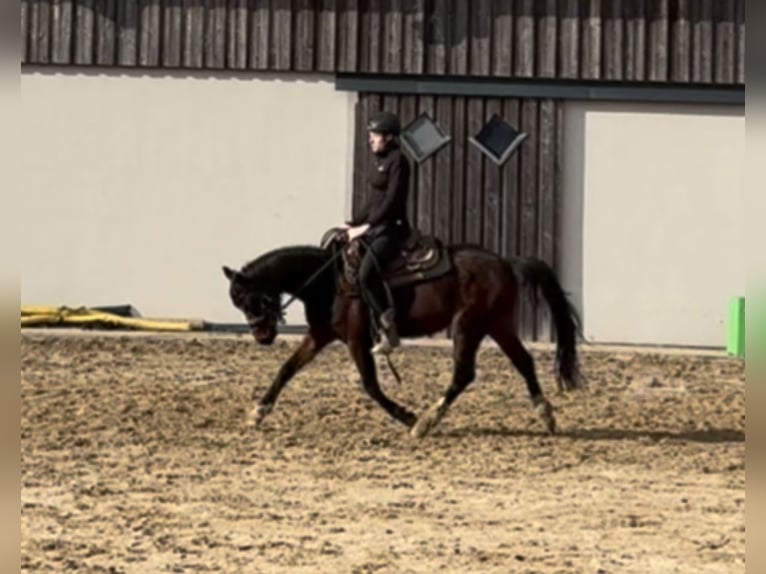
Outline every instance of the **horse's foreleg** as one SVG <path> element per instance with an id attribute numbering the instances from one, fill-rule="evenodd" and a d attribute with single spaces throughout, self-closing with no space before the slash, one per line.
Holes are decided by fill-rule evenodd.
<path id="1" fill-rule="evenodd" d="M 368 346 L 358 342 L 354 341 L 349 343 L 349 348 L 362 379 L 363 386 L 368 395 L 374 400 L 391 416 L 408 427 L 412 427 L 416 420 L 416 416 L 410 411 L 388 398 L 383 392 L 378 383 L 375 362 Z"/>
<path id="2" fill-rule="evenodd" d="M 331 335 L 321 332 L 310 332 L 305 336 L 300 345 L 280 369 L 268 390 L 248 415 L 246 423 L 248 427 L 257 427 L 272 410 L 281 392 L 286 385 L 299 371 L 313 360 L 333 339 Z M 257 389 L 254 389 L 252 399 L 257 402 Z"/>

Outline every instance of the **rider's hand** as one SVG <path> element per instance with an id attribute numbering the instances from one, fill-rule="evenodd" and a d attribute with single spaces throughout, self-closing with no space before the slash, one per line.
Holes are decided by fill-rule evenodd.
<path id="1" fill-rule="evenodd" d="M 349 241 L 352 241 L 358 237 L 362 236 L 369 228 L 369 224 L 364 225 L 350 228 L 346 230 L 347 236 Z"/>

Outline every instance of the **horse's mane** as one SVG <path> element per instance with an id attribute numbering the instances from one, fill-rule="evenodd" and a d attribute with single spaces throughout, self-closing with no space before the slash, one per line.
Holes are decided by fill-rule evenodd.
<path id="1" fill-rule="evenodd" d="M 248 262 L 242 267 L 241 272 L 248 277 L 258 277 L 262 276 L 267 277 L 279 274 L 285 271 L 285 265 L 288 261 L 293 262 L 296 258 L 301 259 L 314 259 L 326 252 L 317 246 L 303 245 L 279 248 L 264 254 Z"/>

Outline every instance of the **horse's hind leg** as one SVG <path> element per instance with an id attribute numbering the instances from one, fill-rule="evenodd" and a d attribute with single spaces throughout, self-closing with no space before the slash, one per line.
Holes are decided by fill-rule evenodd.
<path id="1" fill-rule="evenodd" d="M 507 320 L 492 330 L 491 335 L 525 380 L 533 406 L 540 416 L 550 433 L 556 433 L 556 424 L 552 406 L 544 396 L 537 377 L 533 358 L 524 347 L 514 330 L 511 321 Z"/>
<path id="2" fill-rule="evenodd" d="M 429 408 L 418 420 L 410 432 L 414 437 L 421 438 L 430 432 L 442 419 L 451 405 L 475 378 L 476 355 L 484 333 L 470 327 L 468 323 L 460 318 L 453 321 L 453 344 L 454 362 L 452 382 L 441 399 Z"/>

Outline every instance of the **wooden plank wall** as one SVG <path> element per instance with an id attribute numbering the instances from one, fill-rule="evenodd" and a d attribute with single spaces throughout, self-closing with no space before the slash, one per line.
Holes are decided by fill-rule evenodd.
<path id="1" fill-rule="evenodd" d="M 408 211 L 412 222 L 423 233 L 434 234 L 445 242 L 479 244 L 505 256 L 537 256 L 555 267 L 558 250 L 556 229 L 563 122 L 561 102 L 553 100 L 480 98 L 474 97 L 387 95 L 363 93 L 357 103 L 353 209 L 358 210 L 366 199 L 369 188 L 365 182 L 372 158 L 366 147 L 365 126 L 370 115 L 383 108 L 398 113 L 404 125 L 423 112 L 428 112 L 453 139 L 451 143 L 419 165 L 412 161 L 413 170 Z M 468 136 L 475 135 L 495 112 L 530 136 L 506 164 L 499 168 L 466 140 Z M 521 309 L 521 335 L 528 340 L 550 340 L 550 323 L 546 306 L 527 299 Z"/>
<path id="2" fill-rule="evenodd" d="M 745 84 L 745 0 L 214 0 L 21 0 L 22 63 L 37 64 L 168 67 L 316 72 L 349 72 L 633 81 Z"/>

